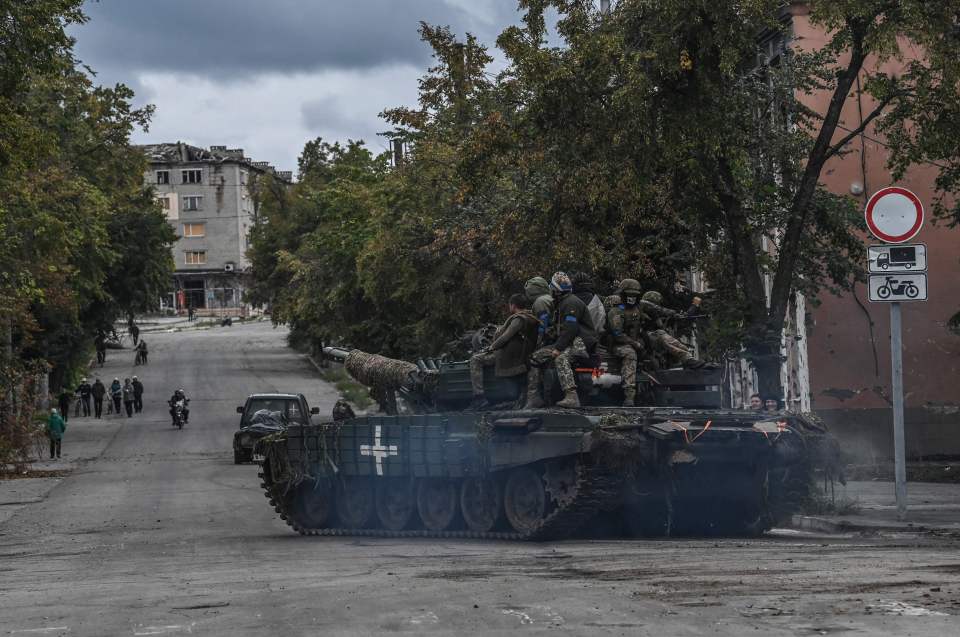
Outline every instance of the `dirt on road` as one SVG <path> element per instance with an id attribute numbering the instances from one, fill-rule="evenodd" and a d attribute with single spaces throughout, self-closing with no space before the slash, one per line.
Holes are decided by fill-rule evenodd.
<path id="1" fill-rule="evenodd" d="M 234 409 L 250 392 L 301 391 L 327 414 L 337 393 L 317 378 L 315 369 L 285 346 L 284 331 L 257 324 L 150 336 L 151 365 L 135 369 L 113 356 L 102 371 L 105 378 L 139 373 L 148 391 L 145 412 L 135 418 L 72 419 L 63 454 L 75 470 L 0 506 L 13 512 L 0 520 L 0 635 L 366 635 L 375 633 L 516 635 L 521 633 L 639 635 L 698 635 L 955 634 L 960 610 L 960 539 L 927 535 L 819 536 L 784 530 L 753 540 L 567 541 L 548 545 L 450 540 L 302 537 L 290 532 L 263 499 L 255 465 L 233 465 L 230 440 L 238 423 Z M 165 400 L 180 385 L 192 397 L 190 424 L 181 431 L 171 428 Z"/>

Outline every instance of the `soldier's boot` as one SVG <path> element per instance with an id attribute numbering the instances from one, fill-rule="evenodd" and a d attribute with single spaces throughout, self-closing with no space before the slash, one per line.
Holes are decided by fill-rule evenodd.
<path id="1" fill-rule="evenodd" d="M 535 409 L 542 408 L 546 405 L 543 399 L 540 395 L 538 390 L 527 391 L 526 400 L 524 407 L 528 409 Z"/>
<path id="2" fill-rule="evenodd" d="M 565 397 L 560 401 L 556 403 L 556 406 L 562 408 L 577 408 L 581 407 L 576 388 L 572 388 L 565 390 Z"/>
<path id="3" fill-rule="evenodd" d="M 635 400 L 636 390 L 633 388 L 624 389 L 624 396 L 623 407 L 635 407 Z"/>

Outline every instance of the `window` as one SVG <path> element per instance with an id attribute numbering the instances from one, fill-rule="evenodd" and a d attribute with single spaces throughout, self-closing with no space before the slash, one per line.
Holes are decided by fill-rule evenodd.
<path id="1" fill-rule="evenodd" d="M 183 237 L 205 237 L 205 223 L 183 223 Z"/>
<path id="2" fill-rule="evenodd" d="M 170 210 L 170 199 L 166 197 L 161 197 L 157 198 L 157 200 L 162 210 Z"/>
<path id="3" fill-rule="evenodd" d="M 278 397 L 269 399 L 263 398 L 251 399 L 244 413 L 241 425 L 249 424 L 257 412 L 265 410 L 273 417 L 289 422 L 294 422 L 303 424 L 307 423 L 306 415 L 300 409 L 299 401 L 295 400 Z M 267 414 L 261 414 L 262 419 Z"/>
<path id="4" fill-rule="evenodd" d="M 161 185 L 168 185 L 170 182 L 170 175 L 168 170 L 157 170 L 156 173 L 156 184 Z"/>
<path id="5" fill-rule="evenodd" d="M 202 169 L 189 169 L 180 171 L 182 177 L 181 182 L 187 184 L 197 184 L 202 183 Z"/>
<path id="6" fill-rule="evenodd" d="M 185 265 L 202 265 L 206 264 L 206 251 L 187 251 L 185 254 Z"/>
<path id="7" fill-rule="evenodd" d="M 183 209 L 186 211 L 197 211 L 202 210 L 202 196 L 196 195 L 192 195 L 190 196 L 184 196 L 183 201 Z"/>

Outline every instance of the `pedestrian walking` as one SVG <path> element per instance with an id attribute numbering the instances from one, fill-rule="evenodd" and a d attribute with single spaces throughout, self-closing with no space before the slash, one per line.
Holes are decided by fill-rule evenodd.
<path id="1" fill-rule="evenodd" d="M 59 412 L 66 423 L 68 419 L 73 396 L 73 394 L 65 389 L 58 395 L 58 400 Z"/>
<path id="2" fill-rule="evenodd" d="M 143 406 L 142 398 L 144 390 L 144 386 L 137 376 L 133 376 L 132 382 L 134 397 L 134 407 L 135 413 L 141 413 Z"/>
<path id="3" fill-rule="evenodd" d="M 88 418 L 91 414 L 91 409 L 92 387 L 87 378 L 83 378 L 80 384 L 76 389 L 76 393 L 79 394 L 82 408 L 83 416 Z"/>
<path id="4" fill-rule="evenodd" d="M 118 415 L 121 413 L 122 390 L 122 386 L 118 378 L 115 377 L 110 387 L 110 391 L 113 405 L 113 412 Z"/>
<path id="5" fill-rule="evenodd" d="M 59 413 L 57 409 L 52 409 L 47 422 L 47 432 L 50 442 L 50 459 L 59 459 L 61 456 L 62 438 L 66 428 L 66 423 Z"/>
<path id="6" fill-rule="evenodd" d="M 105 361 L 106 353 L 105 335 L 101 331 L 96 338 L 95 342 L 97 361 L 98 365 L 102 367 Z"/>
<path id="7" fill-rule="evenodd" d="M 130 378 L 125 378 L 122 390 L 122 397 L 127 416 L 132 418 L 134 399 L 134 390 Z"/>
<path id="8" fill-rule="evenodd" d="M 95 417 L 99 419 L 102 417 L 103 407 L 103 400 L 106 393 L 106 387 L 97 376 L 91 390 L 93 400 Z"/>
<path id="9" fill-rule="evenodd" d="M 136 349 L 135 365 L 146 365 L 148 356 L 148 349 L 147 345 L 145 341 L 141 339 L 140 343 Z"/>
<path id="10" fill-rule="evenodd" d="M 129 325 L 129 332 L 132 338 L 134 346 L 136 346 L 138 342 L 139 336 L 140 331 L 138 327 L 132 320 Z"/>

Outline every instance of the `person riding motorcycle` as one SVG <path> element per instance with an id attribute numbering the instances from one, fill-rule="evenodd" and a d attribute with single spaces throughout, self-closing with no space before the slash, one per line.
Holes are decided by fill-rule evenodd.
<path id="1" fill-rule="evenodd" d="M 189 400 L 186 396 L 184 390 L 181 388 L 175 391 L 168 403 L 170 407 L 170 413 L 173 425 L 176 425 L 176 419 L 175 406 L 178 401 L 183 401 L 183 416 L 185 425 L 189 420 L 189 407 L 188 409 Z"/>

